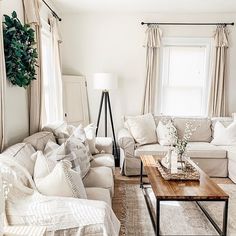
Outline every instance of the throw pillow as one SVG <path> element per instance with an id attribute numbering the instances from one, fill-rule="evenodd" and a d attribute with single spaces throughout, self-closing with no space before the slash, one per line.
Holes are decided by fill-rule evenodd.
<path id="1" fill-rule="evenodd" d="M 131 134 L 135 140 L 138 144 L 143 145 L 151 143 L 156 143 L 157 141 L 157 136 L 155 131 L 156 127 L 154 118 L 152 114 L 150 113 L 144 115 L 133 117 L 129 117 L 126 122 L 126 124 Z"/>
<path id="2" fill-rule="evenodd" d="M 170 134 L 177 134 L 177 131 L 175 127 L 171 121 L 168 121 L 165 125 L 161 120 L 158 124 L 156 131 L 158 139 L 158 141 L 160 145 L 165 146 L 173 145 L 175 141 L 172 135 Z"/>
<path id="3" fill-rule="evenodd" d="M 90 149 L 91 154 L 98 154 L 99 152 L 96 147 L 96 129 L 94 125 L 95 124 L 90 124 L 84 128 L 85 133 L 87 142 L 89 146 L 89 151 Z"/>
<path id="4" fill-rule="evenodd" d="M 83 198 L 87 198 L 86 192 L 79 172 L 74 172 L 76 171 L 71 170 L 71 162 L 67 161 L 54 162 L 45 157 L 40 150 L 37 154 L 37 159 L 35 164 L 34 173 L 34 178 L 35 184 L 39 192 L 47 196 L 71 197 Z"/>
<path id="5" fill-rule="evenodd" d="M 228 127 L 225 127 L 221 122 L 217 121 L 214 128 L 214 134 L 213 139 L 211 143 L 215 145 L 224 146 L 229 146 L 236 145 L 236 122 L 231 123 Z"/>
<path id="6" fill-rule="evenodd" d="M 43 151 L 48 141 L 49 140 L 56 141 L 54 136 L 53 133 L 45 131 L 43 131 L 34 134 L 28 137 L 23 140 L 24 143 L 30 143 L 36 150 L 40 150 Z"/>
<path id="7" fill-rule="evenodd" d="M 56 139 L 58 144 L 62 144 L 63 143 L 68 139 L 70 135 L 67 129 L 67 123 L 63 121 L 64 122 L 57 122 L 50 124 L 46 126 L 41 130 L 46 131 L 48 131 L 53 133 Z"/>
<path id="8" fill-rule="evenodd" d="M 81 176 L 83 179 L 88 172 L 90 168 L 90 158 L 88 155 L 87 149 L 86 148 L 84 144 L 78 139 L 72 136 L 66 141 L 66 142 L 59 147 L 56 156 L 57 154 L 57 160 L 69 160 L 72 164 L 72 168 L 77 171 L 81 170 Z"/>
<path id="9" fill-rule="evenodd" d="M 70 136 L 72 137 L 80 140 L 85 146 L 87 151 L 87 155 L 88 155 L 91 161 L 93 159 L 90 149 L 89 144 L 87 139 L 85 130 L 82 124 L 80 124 L 74 131 L 72 135 Z"/>

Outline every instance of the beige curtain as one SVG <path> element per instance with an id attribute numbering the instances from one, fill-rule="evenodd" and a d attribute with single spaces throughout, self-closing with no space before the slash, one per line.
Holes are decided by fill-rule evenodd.
<path id="1" fill-rule="evenodd" d="M 5 98 L 6 80 L 5 61 L 4 51 L 3 40 L 2 18 L 3 13 L 2 12 L 2 5 L 1 7 L 2 1 L 0 0 L 0 151 L 2 151 L 4 147 L 5 137 Z"/>
<path id="2" fill-rule="evenodd" d="M 42 100 L 42 69 L 41 64 L 42 66 L 41 59 L 41 41 L 40 37 L 41 33 L 40 34 L 41 29 L 40 20 L 40 4 L 39 0 L 23 0 L 23 4 L 24 12 L 25 23 L 27 23 L 31 25 L 31 26 L 35 31 L 35 35 L 37 44 L 38 60 L 38 67 L 36 68 L 37 74 L 37 79 L 33 81 L 32 82 L 29 91 L 29 124 L 30 134 L 32 134 L 39 131 L 41 127 L 41 122 Z"/>
<path id="3" fill-rule="evenodd" d="M 51 101 L 48 101 L 46 112 L 47 114 L 45 115 L 46 119 L 46 123 L 51 123 L 57 121 L 62 121 L 63 119 L 63 102 L 62 81 L 62 72 L 61 68 L 60 49 L 60 44 L 62 43 L 58 25 L 58 20 L 54 17 L 53 16 L 49 18 L 49 22 L 51 31 L 52 49 L 52 77 L 48 83 L 50 88 L 50 92 L 48 95 L 48 99 Z"/>
<path id="4" fill-rule="evenodd" d="M 212 77 L 210 93 L 209 100 L 209 116 L 225 116 L 227 115 L 226 106 L 226 79 L 227 57 L 227 50 L 229 45 L 228 42 L 228 32 L 227 27 L 223 26 L 218 26 L 214 35 L 214 44 L 215 42 L 213 65 Z"/>
<path id="5" fill-rule="evenodd" d="M 142 108 L 142 114 L 149 113 L 149 112 L 154 113 L 155 107 L 155 100 L 157 93 L 158 71 L 159 73 L 159 58 L 162 32 L 161 31 L 157 25 L 149 25 L 146 31 L 146 38 L 144 46 L 146 47 L 146 79 L 145 86 L 143 103 Z"/>

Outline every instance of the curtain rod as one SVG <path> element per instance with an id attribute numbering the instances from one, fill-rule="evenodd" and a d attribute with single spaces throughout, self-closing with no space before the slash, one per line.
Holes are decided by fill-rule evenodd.
<path id="1" fill-rule="evenodd" d="M 62 20 L 53 9 L 49 6 L 45 0 L 42 0 L 45 5 L 49 8 L 55 18 L 56 18 L 60 21 L 62 21 Z"/>
<path id="2" fill-rule="evenodd" d="M 229 23 L 172 23 L 174 22 L 166 23 L 162 22 L 158 23 L 149 23 L 141 22 L 141 25 L 146 25 L 144 24 L 150 25 L 150 24 L 165 25 L 203 25 L 201 26 L 208 25 L 225 25 L 223 26 L 232 25 L 233 27 L 234 23 L 235 22 Z"/>

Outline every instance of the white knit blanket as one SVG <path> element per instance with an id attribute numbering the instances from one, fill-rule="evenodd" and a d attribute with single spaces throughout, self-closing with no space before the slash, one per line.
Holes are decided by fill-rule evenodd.
<path id="1" fill-rule="evenodd" d="M 57 197 L 50 197 L 42 195 L 36 190 L 32 178 L 26 169 L 9 159 L 3 158 L 2 159 L 0 154 L 0 168 L 8 166 L 17 175 L 21 172 L 27 177 L 31 187 L 24 186 L 22 182 L 15 178 L 6 203 L 6 212 L 8 223 L 11 225 L 28 225 L 45 226 L 47 227 L 47 231 L 46 235 L 53 236 L 59 235 L 82 236 L 119 236 L 120 223 L 113 212 L 109 205 L 104 202 L 84 199 Z"/>

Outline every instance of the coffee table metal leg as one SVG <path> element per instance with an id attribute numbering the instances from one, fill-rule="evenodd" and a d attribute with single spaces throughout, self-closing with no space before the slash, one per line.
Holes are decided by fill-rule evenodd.
<path id="1" fill-rule="evenodd" d="M 226 236 L 227 234 L 227 229 L 228 215 L 228 198 L 225 202 L 223 216 L 223 236 Z"/>
<path id="2" fill-rule="evenodd" d="M 156 200 L 156 236 L 159 236 L 160 234 L 160 202 L 157 198 Z"/>
<path id="3" fill-rule="evenodd" d="M 143 188 L 143 163 L 141 159 L 140 175 L 140 188 Z"/>

